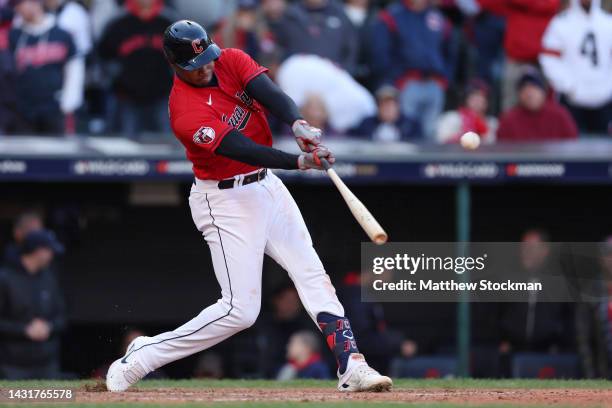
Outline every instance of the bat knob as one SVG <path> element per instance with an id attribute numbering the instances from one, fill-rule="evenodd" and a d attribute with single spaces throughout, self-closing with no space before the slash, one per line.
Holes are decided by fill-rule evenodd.
<path id="1" fill-rule="evenodd" d="M 373 240 L 375 244 L 380 245 L 382 245 L 387 242 L 388 238 L 387 234 L 383 233 L 381 234 L 377 234 L 374 238 Z"/>

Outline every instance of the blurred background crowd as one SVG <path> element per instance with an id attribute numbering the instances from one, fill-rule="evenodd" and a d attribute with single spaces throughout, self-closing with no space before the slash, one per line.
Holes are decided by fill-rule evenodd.
<path id="1" fill-rule="evenodd" d="M 0 0 L 0 134 L 117 134 L 136 139 L 147 133 L 161 133 L 171 139 L 166 104 L 173 77 L 164 59 L 161 44 L 162 31 L 175 19 L 190 18 L 206 26 L 219 46 L 241 48 L 270 70 L 270 75 L 296 101 L 307 121 L 325 130 L 328 137 L 350 137 L 384 141 L 410 140 L 453 144 L 466 130 L 478 133 L 485 142 L 575 139 L 580 134 L 609 134 L 612 115 L 612 56 L 610 0 L 227 0 Z M 287 133 L 281 124 L 271 120 L 275 134 Z"/>

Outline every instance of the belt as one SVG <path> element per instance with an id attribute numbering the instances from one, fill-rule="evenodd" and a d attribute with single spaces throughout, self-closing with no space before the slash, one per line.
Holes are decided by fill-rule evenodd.
<path id="1" fill-rule="evenodd" d="M 239 181 L 237 185 L 247 185 L 262 180 L 266 177 L 267 173 L 267 169 L 264 168 L 258 172 L 244 176 L 241 183 Z M 219 189 L 230 189 L 234 187 L 236 179 L 232 177 L 231 179 L 227 179 L 219 181 L 218 186 Z"/>

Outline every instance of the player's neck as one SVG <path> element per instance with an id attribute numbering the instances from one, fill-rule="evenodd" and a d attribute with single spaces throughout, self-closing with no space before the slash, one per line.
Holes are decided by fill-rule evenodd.
<path id="1" fill-rule="evenodd" d="M 178 78 L 183 82 L 188 85 L 192 87 L 199 88 L 218 87 L 218 82 L 217 78 L 215 74 L 213 74 L 211 79 L 208 83 L 204 84 L 195 84 L 182 77 L 181 75 L 177 74 Z"/>

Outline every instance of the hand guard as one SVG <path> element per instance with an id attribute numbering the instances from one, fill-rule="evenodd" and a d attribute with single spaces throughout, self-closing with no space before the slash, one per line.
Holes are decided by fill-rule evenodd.
<path id="1" fill-rule="evenodd" d="M 310 152 L 320 144 L 320 140 L 322 131 L 319 129 L 309 125 L 307 121 L 303 120 L 296 120 L 292 126 L 292 130 L 295 136 L 298 145 L 302 151 L 306 152 Z"/>
<path id="2" fill-rule="evenodd" d="M 324 145 L 320 145 L 311 152 L 301 154 L 298 159 L 298 165 L 299 169 L 304 170 L 311 169 L 324 170 L 321 159 L 325 159 L 331 164 L 335 163 L 335 158 L 333 154 Z"/>

